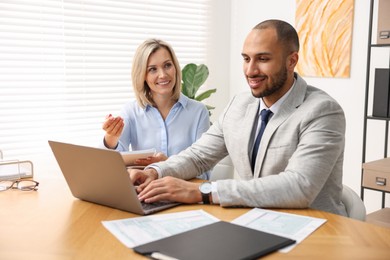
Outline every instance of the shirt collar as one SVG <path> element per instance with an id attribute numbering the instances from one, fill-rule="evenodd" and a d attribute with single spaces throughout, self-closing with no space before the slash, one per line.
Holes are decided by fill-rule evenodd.
<path id="1" fill-rule="evenodd" d="M 187 106 L 189 100 L 190 99 L 183 94 L 181 92 L 180 95 L 179 99 L 177 103 L 181 104 L 184 108 Z"/>
<path id="2" fill-rule="evenodd" d="M 284 101 L 285 101 L 291 92 L 293 88 L 294 88 L 296 84 L 296 80 L 294 76 L 294 81 L 292 87 L 276 102 L 270 107 L 268 108 L 265 104 L 262 98 L 260 99 L 259 110 L 259 115 L 263 109 L 270 109 L 273 114 L 276 114 L 279 110 Z"/>
<path id="3" fill-rule="evenodd" d="M 185 94 L 180 93 L 179 99 L 175 104 L 174 106 L 181 105 L 184 109 L 187 106 L 189 98 L 184 95 Z M 144 110 L 147 111 L 153 107 L 149 104 L 146 105 Z"/>

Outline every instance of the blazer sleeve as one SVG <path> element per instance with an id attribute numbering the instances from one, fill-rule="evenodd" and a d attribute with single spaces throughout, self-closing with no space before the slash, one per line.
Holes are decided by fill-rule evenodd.
<path id="1" fill-rule="evenodd" d="M 168 160 L 154 164 L 159 168 L 162 176 L 172 176 L 188 180 L 196 177 L 204 172 L 210 171 L 219 161 L 228 155 L 228 152 L 225 145 L 224 134 L 222 123 L 229 105 L 219 117 L 217 121 L 213 123 L 207 131 L 203 133 L 199 139 L 189 147 L 178 154 L 171 156 Z"/>

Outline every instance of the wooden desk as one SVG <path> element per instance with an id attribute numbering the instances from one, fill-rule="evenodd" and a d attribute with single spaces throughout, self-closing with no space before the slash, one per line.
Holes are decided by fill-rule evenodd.
<path id="1" fill-rule="evenodd" d="M 39 190 L 35 192 L 24 192 L 16 190 L 10 190 L 0 193 L 0 259 L 142 259 L 146 258 L 134 253 L 131 249 L 127 248 L 100 224 L 102 220 L 111 220 L 134 217 L 138 215 L 82 201 L 73 198 L 64 180 L 59 177 L 51 179 L 37 179 L 40 183 Z M 390 229 L 385 228 L 328 213 L 315 210 L 282 210 L 280 211 L 328 219 L 329 220 L 290 252 L 286 254 L 277 252 L 265 257 L 267 259 L 390 259 Z M 185 205 L 161 212 L 165 213 L 197 209 L 202 209 L 222 220 L 230 221 L 249 210 L 244 208 L 224 208 L 214 205 Z"/>

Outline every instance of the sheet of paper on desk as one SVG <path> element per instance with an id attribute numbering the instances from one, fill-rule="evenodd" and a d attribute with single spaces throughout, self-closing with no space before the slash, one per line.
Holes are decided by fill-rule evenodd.
<path id="1" fill-rule="evenodd" d="M 102 223 L 112 234 L 126 246 L 130 248 L 150 242 L 176 234 L 203 226 L 220 221 L 220 220 L 202 210 L 194 210 L 190 211 L 154 215 L 110 221 L 102 221 Z"/>
<path id="2" fill-rule="evenodd" d="M 290 238 L 297 241 L 297 243 L 282 249 L 278 251 L 285 253 L 288 252 L 324 223 L 327 221 L 323 219 L 293 214 L 278 212 L 270 210 L 255 208 L 232 221 L 232 223 L 248 227 L 265 232 Z"/>

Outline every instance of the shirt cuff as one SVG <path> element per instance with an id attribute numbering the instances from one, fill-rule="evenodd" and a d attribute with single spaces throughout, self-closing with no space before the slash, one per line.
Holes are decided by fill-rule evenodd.
<path id="1" fill-rule="evenodd" d="M 158 166 L 154 165 L 149 165 L 145 167 L 144 170 L 151 169 L 149 168 L 155 169 L 158 175 L 158 179 L 162 178 L 162 175 L 161 170 Z"/>
<path id="2" fill-rule="evenodd" d="M 211 182 L 212 188 L 211 186 L 212 191 L 211 189 L 212 195 L 212 204 L 219 204 L 218 186 L 217 182 Z"/>
<path id="3" fill-rule="evenodd" d="M 119 143 L 119 141 L 117 144 L 115 148 L 109 148 L 106 142 L 104 136 L 103 139 L 103 143 L 104 144 L 100 145 L 100 148 L 110 149 L 113 150 L 117 150 Z"/>

